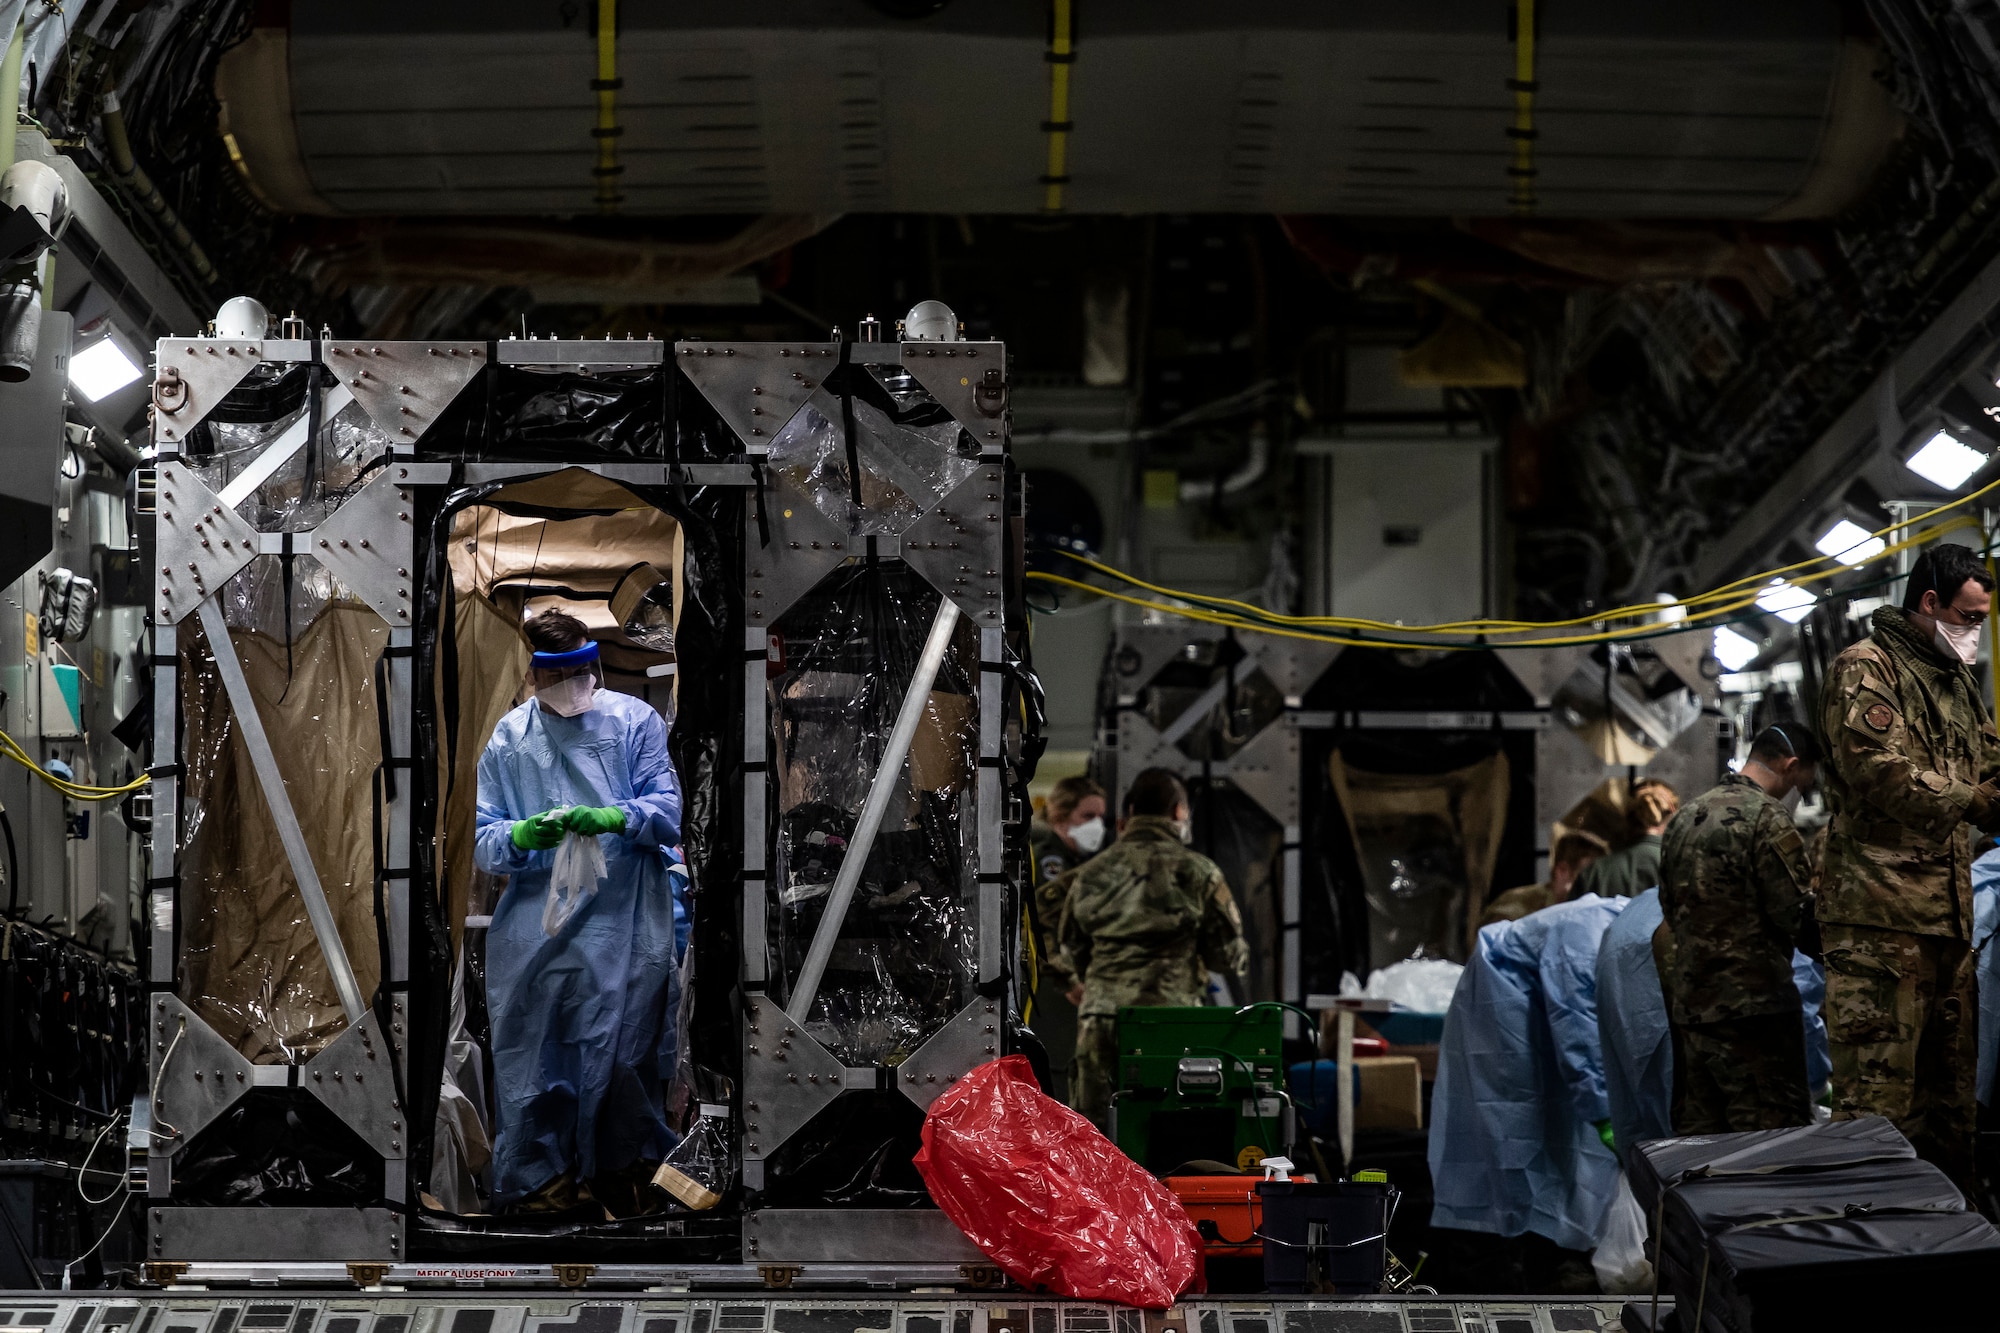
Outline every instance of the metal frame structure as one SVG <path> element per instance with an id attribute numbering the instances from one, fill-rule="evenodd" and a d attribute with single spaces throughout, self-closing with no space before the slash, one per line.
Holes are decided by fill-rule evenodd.
<path id="1" fill-rule="evenodd" d="M 1007 797 L 1002 761 L 1008 559 L 1019 543 L 1008 507 L 1005 351 L 1001 343 L 717 344 L 641 341 L 371 342 L 366 341 L 163 339 L 154 389 L 157 466 L 140 478 L 141 535 L 153 548 L 155 814 L 146 894 L 152 936 L 151 1061 L 130 1144 L 136 1186 L 147 1194 L 147 1258 L 154 1263 L 270 1275 L 304 1264 L 398 1262 L 407 1250 L 408 1154 L 403 1095 L 412 1064 L 405 1043 L 415 817 L 409 783 L 384 796 L 381 840 L 389 927 L 380 1002 L 362 996 L 318 877 L 295 809 L 224 623 L 219 594 L 258 555 L 311 555 L 389 626 L 384 767 L 414 765 L 416 647 L 422 489 L 504 482 L 579 468 L 631 486 L 738 486 L 744 492 L 743 620 L 744 867 L 741 1146 L 745 1187 L 762 1187 L 764 1161 L 819 1111 L 847 1090 L 893 1086 L 921 1109 L 969 1069 L 1004 1050 L 1017 885 L 1007 872 L 1008 830 L 1025 818 Z M 978 631 L 977 780 L 961 831 L 977 880 L 978 994 L 897 1068 L 848 1069 L 767 996 L 767 857 L 774 830 L 768 795 L 766 663 L 772 632 L 787 608 L 853 559 L 901 560 L 941 595 L 929 670 L 961 616 Z M 178 996 L 179 626 L 199 620 L 349 1026 L 300 1065 L 253 1065 Z M 726 462 L 432 461 L 420 441 L 483 372 L 505 366 L 590 373 L 652 369 L 684 374 L 738 438 L 743 452 Z M 973 474 L 894 537 L 858 537 L 832 523 L 788 481 L 764 470 L 773 436 L 815 396 L 838 418 L 822 384 L 828 370 L 847 362 L 901 367 L 979 443 Z M 381 1156 L 388 1208 L 247 1209 L 173 1205 L 175 1155 L 253 1087 L 304 1087 Z M 938 1215 L 772 1210 L 745 1217 L 745 1264 L 804 1261 L 893 1268 L 929 1282 L 984 1258 Z M 308 421 L 327 422 L 355 402 L 389 443 L 387 464 L 311 531 L 257 532 L 236 507 L 308 443 Z M 256 366 L 312 364 L 331 372 L 316 413 L 304 414 L 219 492 L 202 483 L 183 455 L 190 433 Z M 896 781 L 930 681 L 916 681 L 870 797 L 879 807 Z M 822 966 L 841 921 L 830 911 L 814 952 Z M 817 976 L 792 996 L 802 1016 Z M 852 1252 L 856 1235 L 880 1246 L 878 1255 Z M 851 858 L 857 879 L 867 847 Z"/>
<path id="2" fill-rule="evenodd" d="M 895 535 L 859 536 L 828 519 L 790 480 L 774 473 L 764 494 L 746 494 L 745 531 L 765 535 L 746 543 L 743 708 L 744 728 L 742 958 L 748 1013 L 743 1035 L 744 1183 L 753 1191 L 764 1186 L 766 1162 L 816 1115 L 846 1093 L 891 1086 L 923 1109 L 963 1074 L 1005 1050 L 1008 962 L 1012 955 L 1014 885 L 1005 869 L 1007 798 L 1001 763 L 1006 637 L 1005 582 L 1012 528 L 1007 509 L 1008 425 L 1004 344 L 962 341 L 937 343 L 677 344 L 676 360 L 713 408 L 736 431 L 760 473 L 774 437 L 811 402 L 827 420 L 840 420 L 840 406 L 824 386 L 827 373 L 843 360 L 866 366 L 902 367 L 980 446 L 974 472 Z M 950 636 L 961 616 L 977 631 L 979 652 L 975 818 L 962 832 L 978 881 L 978 995 L 895 1068 L 850 1068 L 809 1034 L 803 1025 Z M 940 595 L 940 607 L 805 963 L 783 1007 L 769 994 L 770 849 L 777 833 L 768 774 L 772 720 L 766 668 L 773 636 L 788 609 L 843 565 L 858 559 L 903 562 Z M 914 1261 L 978 1259 L 953 1228 L 937 1229 L 925 1213 L 823 1214 L 818 1210 L 772 1210 L 746 1218 L 745 1261 L 771 1252 L 756 1234 L 762 1222 L 792 1238 L 789 1254 L 845 1246 L 842 1230 L 864 1225 L 884 1252 Z"/>

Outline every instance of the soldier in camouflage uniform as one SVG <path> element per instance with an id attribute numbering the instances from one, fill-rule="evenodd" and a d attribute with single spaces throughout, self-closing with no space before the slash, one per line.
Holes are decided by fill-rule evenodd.
<path id="1" fill-rule="evenodd" d="M 1072 1106 L 1100 1125 L 1107 1119 L 1117 1063 L 1116 1014 L 1120 1006 L 1193 1006 L 1205 1002 L 1209 971 L 1220 972 L 1238 987 L 1247 956 L 1239 913 L 1218 866 L 1184 844 L 1190 812 L 1185 788 L 1173 774 L 1156 768 L 1140 774 L 1127 793 L 1118 842 L 1073 872 L 1061 926 L 1062 947 L 1070 972 L 1082 980 L 1084 991 L 1072 1080 Z"/>
<path id="2" fill-rule="evenodd" d="M 1833 1108 L 1836 1119 L 1880 1113 L 1895 1122 L 1923 1155 L 1965 1188 L 1972 1188 L 1976 1030 L 1970 872 L 1976 830 L 2000 829 L 2000 747 L 1970 667 L 1994 586 L 1982 563 L 1967 548 L 1939 542 L 1920 556 L 1909 578 L 1903 605 L 1874 611 L 1871 636 L 1841 652 L 1830 668 L 1820 699 L 1821 729 L 1829 748 L 1826 787 L 1833 815 L 1825 837 L 1817 905 L 1827 970 L 1826 1024 L 1831 1045 Z"/>
<path id="3" fill-rule="evenodd" d="M 1664 831 L 1659 898 L 1671 943 L 1661 980 L 1668 1006 L 1674 1057 L 1672 1127 L 1685 1136 L 1812 1124 L 1799 996 L 1792 972 L 1793 951 L 1810 917 L 1809 872 L 1802 838 L 1781 800 L 1812 785 L 1821 751 L 1811 732 L 1797 723 L 1768 727 L 1754 739 L 1745 767 L 1681 808 Z"/>
<path id="4" fill-rule="evenodd" d="M 1100 850 L 1105 838 L 1106 795 L 1100 784 L 1079 774 L 1057 780 L 1030 828 L 1035 936 L 1036 985 L 1029 1022 L 1048 1054 L 1053 1084 L 1050 1095 L 1066 1098 L 1078 1022 L 1077 1005 L 1081 989 L 1064 969 L 1060 958 L 1058 932 L 1071 874 Z"/>

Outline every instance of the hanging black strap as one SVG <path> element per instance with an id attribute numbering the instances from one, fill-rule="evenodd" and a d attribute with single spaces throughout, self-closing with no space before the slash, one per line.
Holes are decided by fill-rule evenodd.
<path id="1" fill-rule="evenodd" d="M 278 703 L 282 704 L 288 695 L 294 672 L 293 620 L 294 559 L 293 534 L 287 531 L 283 536 L 283 544 L 280 556 L 281 566 L 281 588 L 283 604 L 283 622 L 287 664 L 285 688 Z M 316 394 L 308 394 L 315 405 L 318 401 Z"/>
<path id="2" fill-rule="evenodd" d="M 852 502 L 858 510 L 862 504 L 862 493 L 858 455 L 858 438 L 855 422 L 854 402 L 850 378 L 853 374 L 851 356 L 852 344 L 843 339 L 839 344 L 838 376 L 843 435 Z"/>
<path id="3" fill-rule="evenodd" d="M 766 479 L 762 457 L 753 455 L 751 462 L 754 484 L 755 518 L 761 547 L 770 546 L 770 534 L 766 503 Z"/>

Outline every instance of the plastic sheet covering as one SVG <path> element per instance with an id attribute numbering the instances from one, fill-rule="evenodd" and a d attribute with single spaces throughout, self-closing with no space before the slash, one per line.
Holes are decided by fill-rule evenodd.
<path id="1" fill-rule="evenodd" d="M 1505 823 L 1510 769 L 1504 752 L 1449 773 L 1424 775 L 1376 774 L 1349 767 L 1337 749 L 1330 758 L 1331 777 L 1352 837 L 1363 876 L 1369 919 L 1369 961 L 1379 968 L 1424 952 L 1464 961 L 1474 934 L 1468 904 L 1486 901 Z"/>
<path id="2" fill-rule="evenodd" d="M 692 1211 L 706 1211 L 720 1203 L 734 1176 L 734 1161 L 728 1145 L 729 1107 L 704 1103 L 700 1108 L 697 1120 L 656 1171 L 653 1182 Z"/>
<path id="3" fill-rule="evenodd" d="M 431 1198 L 447 1212 L 462 1214 L 486 1211 L 478 1181 L 491 1159 L 491 1125 L 488 1115 L 483 1051 L 469 1030 L 467 996 L 468 954 L 462 954 L 453 976 L 449 1047 L 446 1052 L 429 1181 Z"/>
<path id="4" fill-rule="evenodd" d="M 261 1063 L 296 1062 L 310 1056 L 346 1024 L 289 864 L 198 620 L 182 622 L 182 708 L 185 720 L 180 857 L 184 1000 L 249 1059 Z M 373 907 L 374 855 L 366 835 L 372 819 L 372 780 L 380 755 L 374 672 L 389 632 L 371 610 L 345 603 L 328 606 L 297 638 L 288 675 L 285 645 L 258 631 L 232 631 L 232 642 L 275 750 L 279 767 L 364 996 L 373 994 L 381 972 Z"/>
<path id="5" fill-rule="evenodd" d="M 1108 1301 L 1148 1309 L 1165 1309 L 1201 1281 L 1203 1242 L 1178 1199 L 1167 1187 L 1123 1154 L 1087 1120 L 1040 1092 L 1025 1056 L 1010 1055 L 977 1067 L 932 1103 L 915 1163 L 940 1208 L 988 1256 L 1022 1286 L 1076 1299 Z"/>
<path id="6" fill-rule="evenodd" d="M 843 529 L 858 535 L 897 535 L 978 469 L 977 447 L 953 420 L 930 425 L 900 424 L 865 399 L 853 402 L 857 454 L 861 467 L 860 510 L 854 504 L 840 411 L 823 393 L 807 403 L 772 440 L 768 465 Z"/>
<path id="7" fill-rule="evenodd" d="M 972 800 L 977 632 L 962 622 L 946 658 L 841 931 L 806 1030 L 849 1064 L 897 1063 L 971 999 L 976 973 L 976 879 L 971 847 L 977 820 L 959 817 L 960 802 Z M 778 790 L 775 882 L 783 976 L 794 977 L 817 928 L 935 611 L 938 595 L 904 569 L 859 569 L 808 597 L 782 623 L 784 667 L 770 682 Z"/>

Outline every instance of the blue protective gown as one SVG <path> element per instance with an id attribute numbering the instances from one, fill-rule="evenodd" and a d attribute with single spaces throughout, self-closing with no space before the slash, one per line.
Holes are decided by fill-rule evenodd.
<path id="1" fill-rule="evenodd" d="M 1521 918 L 1484 927 L 1447 1013 L 1433 1098 L 1428 1157 L 1434 1184 L 1433 1225 L 1512 1237 L 1531 1230 L 1570 1250 L 1594 1250 L 1616 1190 L 1620 1166 L 1594 1127 L 1610 1115 L 1597 1017 L 1596 964 L 1600 940 L 1627 901 L 1588 895 Z"/>
<path id="2" fill-rule="evenodd" d="M 547 711 L 531 700 L 502 717 L 478 764 L 476 862 L 483 870 L 512 877 L 495 908 L 488 938 L 487 976 L 495 1086 L 494 1197 L 502 1203 L 520 1199 L 568 1171 L 583 1179 L 662 1157 L 675 1140 L 663 1117 L 663 1080 L 671 1075 L 673 1030 L 668 1005 L 675 964 L 674 914 L 665 849 L 678 841 L 681 798 L 667 749 L 667 726 L 650 705 L 631 696 L 599 689 L 591 709 L 571 719 Z M 542 918 L 555 852 L 518 850 L 510 840 L 513 822 L 546 810 L 576 804 L 619 807 L 626 815 L 625 833 L 600 835 L 608 874 L 553 939 L 544 934 Z"/>
<path id="3" fill-rule="evenodd" d="M 1596 966 L 1600 1029 L 1609 1106 L 1619 1155 L 1622 1159 L 1636 1144 L 1672 1136 L 1670 1113 L 1673 1065 L 1668 1015 L 1652 949 L 1652 937 L 1664 918 L 1656 887 L 1636 896 L 1605 932 Z"/>
<path id="4" fill-rule="evenodd" d="M 1671 1114 L 1673 1063 L 1668 1014 L 1651 946 L 1652 935 L 1663 919 L 1656 888 L 1634 898 L 1604 935 L 1596 965 L 1600 1032 L 1614 1134 L 1622 1158 L 1631 1146 L 1672 1135 Z M 1793 978 L 1799 991 L 1805 1036 L 1807 1087 L 1816 1095 L 1827 1086 L 1831 1072 L 1830 1049 L 1821 1011 L 1825 990 L 1824 968 L 1802 953 L 1793 952 Z"/>
<path id="5" fill-rule="evenodd" d="M 2000 949 L 1993 941 L 2000 928 L 2000 848 L 1976 858 L 1971 869 L 1974 900 L 1974 924 L 1973 941 L 1976 951 L 1976 978 L 1978 1001 L 1978 1024 L 1976 1093 L 1979 1103 L 1993 1105 L 1997 1057 L 2000 1053 Z"/>

